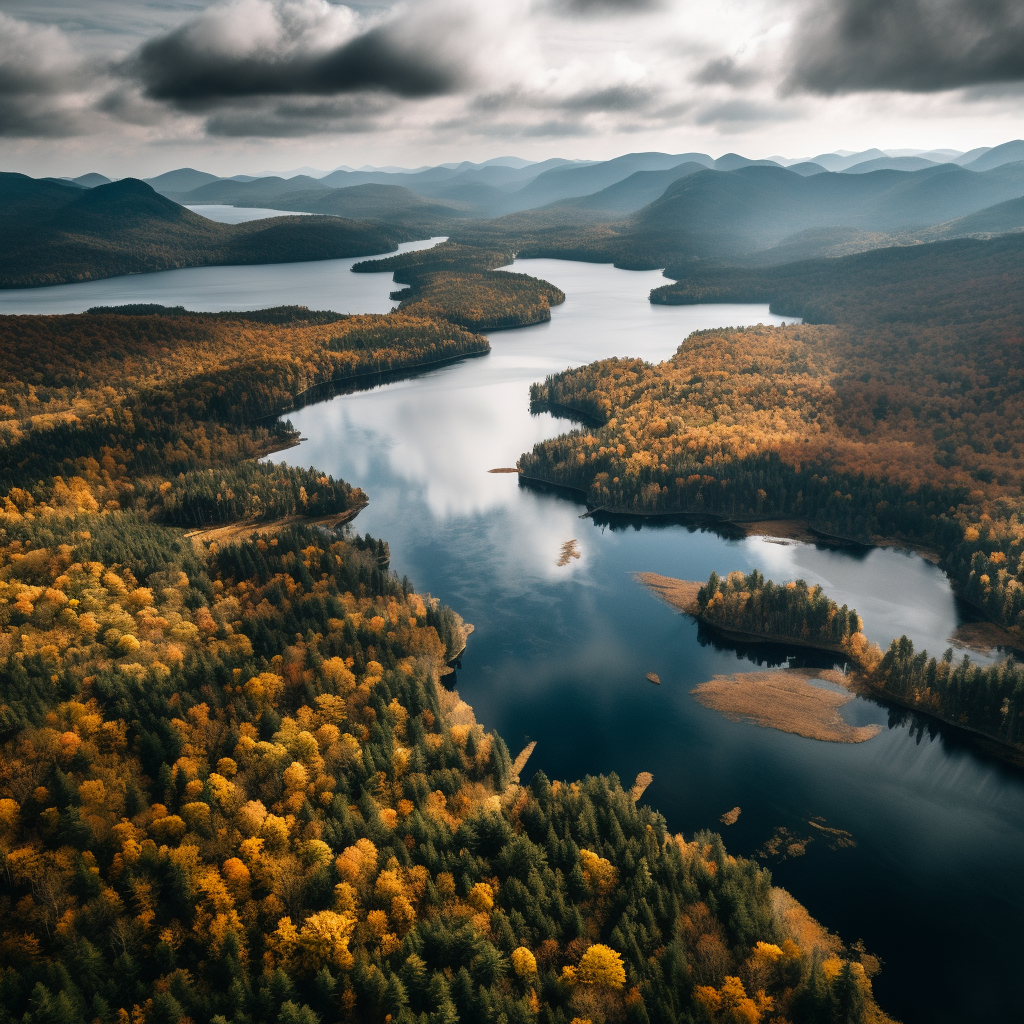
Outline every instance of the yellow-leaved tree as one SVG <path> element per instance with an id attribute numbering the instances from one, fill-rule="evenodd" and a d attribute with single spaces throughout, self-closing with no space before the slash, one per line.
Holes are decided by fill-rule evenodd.
<path id="1" fill-rule="evenodd" d="M 579 983 L 620 990 L 625 984 L 626 977 L 621 955 L 606 945 L 596 943 L 587 949 L 580 960 L 576 973 L 576 979 Z"/>

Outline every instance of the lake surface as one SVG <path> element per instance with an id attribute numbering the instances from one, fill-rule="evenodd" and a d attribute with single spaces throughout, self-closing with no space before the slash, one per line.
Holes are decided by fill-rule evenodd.
<path id="1" fill-rule="evenodd" d="M 802 577 L 859 610 L 871 638 L 884 645 L 900 632 L 938 654 L 963 616 L 941 571 L 914 555 L 885 549 L 856 552 L 755 538 L 736 540 L 675 524 L 612 529 L 578 517 L 584 506 L 521 486 L 515 475 L 488 474 L 489 468 L 508 467 L 536 442 L 571 428 L 568 422 L 529 412 L 528 386 L 553 371 L 615 354 L 663 360 L 696 328 L 780 321 L 763 306 L 650 306 L 646 295 L 663 277 L 565 261 L 523 260 L 513 268 L 549 280 L 568 294 L 549 324 L 491 335 L 491 355 L 298 410 L 289 417 L 306 439 L 286 461 L 315 466 L 363 487 L 372 501 L 354 525 L 390 541 L 393 569 L 448 603 L 476 626 L 456 682 L 485 727 L 498 729 L 515 755 L 528 740 L 539 741 L 524 777 L 541 768 L 553 779 L 616 771 L 627 786 L 641 770 L 655 774 L 644 800 L 665 814 L 673 831 L 721 830 L 731 852 L 754 855 L 780 826 L 810 843 L 800 858 L 766 860 L 776 880 L 850 943 L 861 938 L 887 965 L 874 984 L 883 1008 L 907 1023 L 1018 1018 L 1019 919 L 1024 908 L 1024 777 L 915 717 L 857 697 L 842 713 L 853 724 L 880 723 L 883 733 L 862 745 L 829 744 L 733 722 L 698 704 L 688 691 L 714 674 L 755 669 L 751 656 L 775 665 L 798 653 L 770 647 L 739 654 L 708 642 L 695 624 L 650 596 L 629 574 L 640 569 L 690 579 L 756 566 L 776 580 Z M 835 848 L 810 819 L 850 834 L 856 845 Z M 576 538 L 582 558 L 558 568 L 560 546 Z M 736 805 L 743 809 L 737 824 L 725 828 L 718 817 Z M 660 687 L 645 681 L 648 670 L 661 676 Z"/>
<path id="2" fill-rule="evenodd" d="M 249 266 L 197 267 L 36 288 L 0 290 L 0 314 L 80 313 L 91 307 L 137 303 L 156 303 L 168 306 L 181 305 L 196 311 L 244 310 L 291 304 L 340 312 L 387 313 L 396 306 L 388 294 L 400 286 L 393 284 L 389 274 L 351 274 L 351 266 L 367 257 L 358 258 Z M 442 237 L 400 244 L 395 253 L 426 248 L 443 241 Z"/>
<path id="3" fill-rule="evenodd" d="M 295 216 L 312 215 L 306 212 L 292 211 L 283 211 L 266 208 L 245 208 L 219 204 L 203 204 L 201 205 L 190 205 L 185 208 L 209 219 L 222 223 L 233 224 L 243 223 L 255 220 L 283 216 Z"/>

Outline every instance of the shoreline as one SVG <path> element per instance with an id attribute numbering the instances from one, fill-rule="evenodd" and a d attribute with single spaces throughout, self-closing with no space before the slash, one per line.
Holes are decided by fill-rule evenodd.
<path id="1" fill-rule="evenodd" d="M 882 732 L 881 725 L 853 726 L 841 718 L 838 709 L 853 700 L 855 695 L 843 674 L 830 669 L 781 668 L 715 676 L 691 689 L 691 693 L 701 705 L 717 712 L 732 721 L 742 721 L 823 742 L 852 743 L 866 742 Z M 815 679 L 843 686 L 846 692 L 839 692 L 812 684 Z"/>
<path id="2" fill-rule="evenodd" d="M 652 520 L 673 520 L 692 525 L 715 527 L 733 527 L 748 537 L 757 536 L 810 543 L 824 543 L 839 547 L 876 548 L 893 548 L 913 553 L 936 565 L 940 564 L 941 556 L 935 549 L 896 537 L 877 536 L 867 540 L 827 532 L 814 527 L 809 520 L 791 516 L 749 518 L 741 517 L 729 517 L 711 512 L 648 512 L 612 507 L 605 505 L 591 507 L 587 499 L 587 491 L 581 487 L 532 476 L 520 470 L 519 477 L 525 484 L 581 497 L 587 506 L 586 517 L 602 513 L 612 518 Z M 772 524 L 778 524 L 781 529 L 773 531 Z"/>
<path id="3" fill-rule="evenodd" d="M 931 720 L 954 730 L 970 745 L 979 748 L 989 756 L 1024 770 L 1024 747 L 1012 744 L 967 725 L 955 721 L 932 710 L 906 701 L 873 684 L 857 669 L 849 673 L 850 686 L 856 688 L 861 696 L 873 697 Z"/>
<path id="4" fill-rule="evenodd" d="M 843 650 L 788 637 L 776 637 L 733 630 L 718 625 L 700 615 L 696 607 L 696 593 L 702 584 L 643 572 L 634 572 L 633 579 L 671 607 L 689 616 L 725 638 L 748 643 L 774 643 L 786 646 L 796 646 L 842 657 L 855 667 L 848 673 L 834 673 L 843 677 L 838 681 L 858 695 L 876 699 L 929 718 L 963 735 L 967 741 L 997 759 L 1024 769 L 1024 748 L 900 698 L 873 684 L 857 665 L 851 654 Z M 795 670 L 779 669 L 771 671 L 813 672 L 815 678 L 825 678 L 824 673 L 836 670 Z M 717 680 L 734 678 L 716 675 L 712 680 L 701 684 L 690 692 L 696 694 L 699 689 Z M 738 673 L 752 678 L 771 673 Z"/>
<path id="5" fill-rule="evenodd" d="M 747 643 L 772 643 L 788 646 L 795 646 L 841 656 L 848 661 L 852 661 L 851 655 L 843 647 L 810 642 L 801 638 L 771 635 L 731 629 L 721 625 L 703 615 L 696 604 L 697 591 L 704 585 L 693 581 L 680 580 L 647 572 L 633 572 L 633 579 L 645 587 L 666 603 L 730 640 Z"/>

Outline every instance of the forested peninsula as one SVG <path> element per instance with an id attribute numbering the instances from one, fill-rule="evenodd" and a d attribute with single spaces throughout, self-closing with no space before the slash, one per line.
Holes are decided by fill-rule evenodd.
<path id="1" fill-rule="evenodd" d="M 672 836 L 658 813 L 637 804 L 614 776 L 567 782 L 517 779 L 507 749 L 438 678 L 466 641 L 460 617 L 391 572 L 384 540 L 300 524 L 221 545 L 189 539 L 183 527 L 352 511 L 366 496 L 318 471 L 250 461 L 288 445 L 295 435 L 273 418 L 314 385 L 486 351 L 486 340 L 451 322 L 406 310 L 388 316 L 339 318 L 296 310 L 226 316 L 150 310 L 3 319 L 0 550 L 0 857 L 0 1021 L 208 1024 L 504 1021 L 510 1024 L 887 1021 L 870 992 L 877 960 L 823 932 L 754 862 L 729 856 L 716 835 Z"/>
<path id="2" fill-rule="evenodd" d="M 959 594 L 1018 637 L 1024 636 L 1024 507 L 1021 502 L 1024 456 L 1015 425 L 1020 417 L 1024 318 L 1017 241 L 999 237 L 990 241 L 946 242 L 759 271 L 764 288 L 800 288 L 802 297 L 780 308 L 797 315 L 829 312 L 837 323 L 696 332 L 665 362 L 655 366 L 630 358 L 610 359 L 554 375 L 532 389 L 536 406 L 571 412 L 593 425 L 540 444 L 519 461 L 524 479 L 572 488 L 584 494 L 590 507 L 634 515 L 684 514 L 735 521 L 802 519 L 822 535 L 866 543 L 893 541 L 934 551 Z M 653 299 L 763 301 L 771 292 L 734 288 L 740 272 L 729 268 L 693 271 Z"/>
<path id="3" fill-rule="evenodd" d="M 355 264 L 355 272 L 393 271 L 395 281 L 409 286 L 392 294 L 393 299 L 401 300 L 400 310 L 410 314 L 435 315 L 440 311 L 449 320 L 472 330 L 490 330 L 516 328 L 550 320 L 550 307 L 565 302 L 564 293 L 547 282 L 522 274 L 493 271 L 512 262 L 517 255 L 507 248 L 480 248 L 449 242 L 427 249 Z"/>

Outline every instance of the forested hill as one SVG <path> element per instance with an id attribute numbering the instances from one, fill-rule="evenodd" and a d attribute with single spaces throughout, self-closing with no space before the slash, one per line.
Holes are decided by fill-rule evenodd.
<path id="1" fill-rule="evenodd" d="M 636 214 L 632 232 L 683 253 L 724 258 L 773 246 L 795 233 L 815 228 L 842 227 L 881 232 L 903 232 L 958 218 L 1024 194 L 1024 163 L 1011 163 L 986 172 L 975 172 L 947 164 L 910 173 L 885 170 L 864 174 L 820 174 L 804 176 L 782 168 L 749 166 L 726 173 L 704 171 L 673 181 L 659 198 Z"/>
<path id="2" fill-rule="evenodd" d="M 136 179 L 126 179 L 90 189 L 3 172 L 0 176 L 0 234 L 5 240 L 0 252 L 0 287 L 10 288 L 54 284 L 192 266 L 291 262 L 371 255 L 394 250 L 398 243 L 417 236 L 409 230 L 329 217 L 285 217 L 234 225 L 218 224 L 183 208 Z"/>
<path id="3" fill-rule="evenodd" d="M 652 291 L 651 302 L 670 304 L 709 302 L 769 302 L 774 313 L 801 317 L 807 322 L 865 324 L 904 323 L 976 323 L 994 319 L 1020 321 L 1024 316 L 1024 234 L 1012 233 L 988 240 L 960 239 L 902 247 L 880 249 L 836 259 L 819 259 L 759 269 L 752 269 L 684 263 L 666 268 L 665 275 L 678 281 Z"/>

